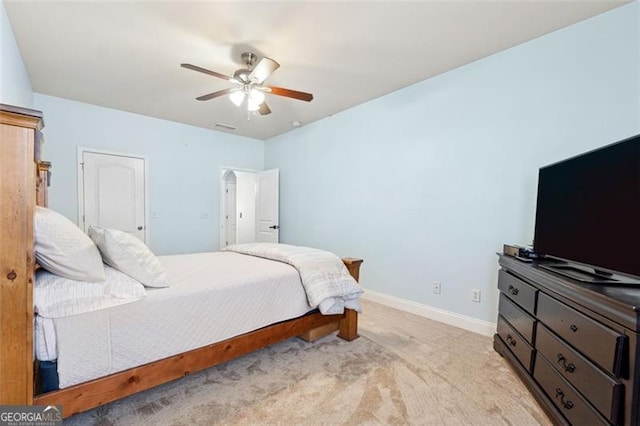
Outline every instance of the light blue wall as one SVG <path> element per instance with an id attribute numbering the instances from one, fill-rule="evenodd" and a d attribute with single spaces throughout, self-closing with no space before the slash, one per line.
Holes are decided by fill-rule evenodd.
<path id="1" fill-rule="evenodd" d="M 13 30 L 7 16 L 4 3 L 0 0 L 0 103 L 29 108 L 33 108 L 33 92 L 30 80 L 24 64 L 14 36 Z"/>
<path id="2" fill-rule="evenodd" d="M 148 163 L 150 219 L 150 246 L 157 254 L 168 254 L 217 250 L 219 242 L 219 176 L 220 165 L 262 170 L 264 154 L 264 142 L 196 127 L 44 95 L 36 93 L 34 99 L 36 108 L 43 111 L 45 119 L 44 158 L 53 163 L 52 185 L 50 191 L 50 207 L 62 213 L 77 223 L 77 147 L 84 147 L 146 156 Z"/>
<path id="3" fill-rule="evenodd" d="M 495 322 L 497 299 L 497 253 L 504 243 L 526 244 L 532 242 L 538 167 L 640 132 L 639 77 L 640 73 L 638 3 L 634 3 L 404 89 L 269 140 L 265 146 L 265 167 L 279 167 L 281 183 L 281 242 L 321 247 L 343 255 L 363 257 L 362 282 L 366 288 L 483 320 Z M 481 304 L 471 302 L 471 288 L 481 289 L 483 297 Z M 442 281 L 442 294 L 432 295 L 431 282 Z"/>
<path id="4" fill-rule="evenodd" d="M 320 247 L 345 255 L 365 257 L 361 280 L 367 288 L 484 320 L 495 321 L 497 265 L 494 253 L 505 243 L 530 243 L 533 230 L 538 167 L 640 132 L 640 8 L 637 2 L 290 132 L 264 142 L 33 93 L 4 9 L 0 4 L 1 80 L 0 102 L 41 109 L 45 116 L 45 156 L 55 164 L 50 205 L 77 221 L 76 154 L 78 146 L 144 155 L 149 159 L 150 209 L 157 216 L 150 221 L 151 248 L 160 254 L 214 250 L 218 241 L 218 166 L 258 169 L 276 167 L 281 169 L 281 241 Z M 471 303 L 471 288 L 483 290 L 482 304 Z M 442 295 L 433 295 L 430 290 L 432 281 L 442 281 Z"/>

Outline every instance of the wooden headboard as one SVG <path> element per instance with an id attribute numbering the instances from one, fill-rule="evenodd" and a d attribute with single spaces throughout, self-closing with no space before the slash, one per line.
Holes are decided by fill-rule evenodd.
<path id="1" fill-rule="evenodd" d="M 39 160 L 41 139 L 39 133 L 42 126 L 42 112 L 0 104 L 0 234 L 0 311 L 0 404 L 31 404 L 33 400 L 33 294 L 34 269 L 33 246 L 33 218 L 36 199 L 37 164 Z"/>

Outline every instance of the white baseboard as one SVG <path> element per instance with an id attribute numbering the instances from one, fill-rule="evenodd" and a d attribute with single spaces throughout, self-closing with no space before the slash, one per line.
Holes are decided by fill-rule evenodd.
<path id="1" fill-rule="evenodd" d="M 368 289 L 367 288 L 361 298 L 377 303 L 440 322 L 457 327 L 486 336 L 493 336 L 496 331 L 496 323 L 489 322 L 422 304 L 412 301 L 388 295 Z"/>

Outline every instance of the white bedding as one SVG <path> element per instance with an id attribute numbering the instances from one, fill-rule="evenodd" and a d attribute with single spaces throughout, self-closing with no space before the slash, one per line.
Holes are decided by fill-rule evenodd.
<path id="1" fill-rule="evenodd" d="M 36 281 L 34 289 L 34 310 L 40 316 L 46 318 L 53 318 L 64 317 L 89 312 L 134 302 L 146 297 L 146 292 L 144 286 L 133 278 L 105 264 L 103 268 L 106 280 L 102 282 L 90 282 L 73 280 L 53 274 L 45 270 L 39 270 L 36 275 Z"/>
<path id="2" fill-rule="evenodd" d="M 322 314 L 342 314 L 345 308 L 352 309 L 361 312 L 359 297 L 364 291 L 349 273 L 342 260 L 335 254 L 327 251 L 306 247 L 274 243 L 250 243 L 228 246 L 224 250 L 280 261 L 294 266 L 299 272 L 302 284 L 306 292 L 310 307 L 318 307 Z"/>
<path id="3" fill-rule="evenodd" d="M 62 388 L 124 370 L 248 332 L 273 323 L 301 316 L 311 309 L 296 269 L 287 264 L 230 252 L 218 252 L 160 257 L 171 287 L 158 289 L 147 289 L 147 297 L 143 300 L 125 305 L 67 317 L 53 319 L 57 345 L 58 372 Z"/>

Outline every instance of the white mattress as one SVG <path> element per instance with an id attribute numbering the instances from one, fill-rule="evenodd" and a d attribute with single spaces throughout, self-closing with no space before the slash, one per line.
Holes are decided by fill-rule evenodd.
<path id="1" fill-rule="evenodd" d="M 79 315 L 53 319 L 56 335 L 60 388 L 66 387 L 174 355 L 251 331 L 273 323 L 301 316 L 310 310 L 298 273 L 292 266 L 282 263 L 230 252 L 217 252 L 160 257 L 170 281 L 170 288 L 148 289 L 146 299 L 128 304 Z"/>

